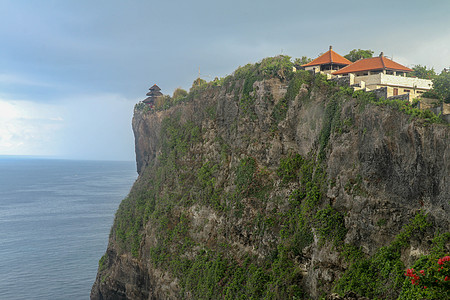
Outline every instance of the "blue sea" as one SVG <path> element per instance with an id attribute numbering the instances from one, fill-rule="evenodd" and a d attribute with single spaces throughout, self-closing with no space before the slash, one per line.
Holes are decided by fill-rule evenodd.
<path id="1" fill-rule="evenodd" d="M 112 225 L 115 213 L 121 201 L 128 193 L 137 176 L 135 162 L 85 161 L 0 157 L 0 299 L 89 299 L 90 290 L 95 280 L 99 260 L 106 250 L 110 229 Z"/>

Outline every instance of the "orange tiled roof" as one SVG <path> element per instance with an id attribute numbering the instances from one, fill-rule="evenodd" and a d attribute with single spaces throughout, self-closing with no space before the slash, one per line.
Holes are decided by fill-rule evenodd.
<path id="1" fill-rule="evenodd" d="M 413 71 L 413 70 L 391 60 L 381 55 L 381 56 L 364 59 L 359 60 L 350 65 L 332 73 L 334 75 L 339 75 L 358 72 L 364 71 L 379 70 L 383 70 L 387 69 L 389 70 L 409 72 Z"/>
<path id="2" fill-rule="evenodd" d="M 333 51 L 331 46 L 330 45 L 330 50 L 320 56 L 309 63 L 307 64 L 302 65 L 302 67 L 314 66 L 319 65 L 333 63 L 335 64 L 348 65 L 352 64 L 352 62 Z"/>

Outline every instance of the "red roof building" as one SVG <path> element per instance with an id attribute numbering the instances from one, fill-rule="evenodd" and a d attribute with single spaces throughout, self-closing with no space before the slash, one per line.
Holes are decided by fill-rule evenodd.
<path id="1" fill-rule="evenodd" d="M 381 52 L 380 56 L 364 59 L 359 60 L 339 70 L 332 73 L 334 75 L 346 75 L 351 73 L 357 76 L 371 75 L 374 74 L 381 73 L 393 75 L 405 75 L 413 70 L 391 60 L 387 58 Z"/>
<path id="2" fill-rule="evenodd" d="M 326 73 L 330 73 L 334 71 L 339 70 L 344 67 L 352 64 L 352 62 L 332 50 L 332 46 L 330 46 L 329 51 L 321 55 L 309 63 L 302 65 L 305 70 L 313 70 L 317 72 L 321 71 Z"/>
<path id="3" fill-rule="evenodd" d="M 385 57 L 382 52 L 378 57 L 363 59 L 357 61 L 332 73 L 333 76 L 340 77 L 344 76 L 348 78 L 349 85 L 356 89 L 362 89 L 368 91 L 383 90 L 383 97 L 387 98 L 395 96 L 396 97 L 403 95 L 401 98 L 411 101 L 415 98 L 419 97 L 425 92 L 431 89 L 432 85 L 432 80 L 409 77 L 405 75 L 413 70 Z"/>

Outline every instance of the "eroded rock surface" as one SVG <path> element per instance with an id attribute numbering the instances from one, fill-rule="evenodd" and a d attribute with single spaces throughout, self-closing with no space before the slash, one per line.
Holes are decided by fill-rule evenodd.
<path id="1" fill-rule="evenodd" d="M 197 140 L 179 151 L 182 168 L 175 170 L 176 180 L 160 189 L 160 195 L 179 194 L 178 200 L 185 204 L 172 206 L 167 226 L 174 226 L 186 218 L 189 229 L 183 234 L 193 243 L 182 250 L 181 257 L 192 260 L 203 249 L 213 249 L 242 264 L 245 255 L 252 255 L 256 262 L 262 262 L 273 254 L 281 242 L 280 233 L 282 223 L 277 216 L 290 210 L 289 196 L 298 186 L 299 182 L 284 183 L 277 174 L 281 159 L 292 153 L 316 159 L 320 152 L 324 127 L 328 125 L 330 98 L 329 92 L 304 83 L 295 98 L 288 101 L 284 117 L 280 120 L 274 120 L 274 111 L 284 99 L 288 83 L 276 79 L 255 82 L 250 103 L 244 106 L 241 93 L 242 83 L 208 88 L 199 93 L 190 101 L 160 112 L 135 112 L 133 120 L 138 171 L 140 175 L 130 195 L 153 185 L 151 174 L 162 172 L 160 160 L 167 146 L 163 135 L 164 120 L 176 120 L 181 124 L 192 124 L 191 133 Z M 411 264 L 417 257 L 430 252 L 430 242 L 435 232 L 449 232 L 450 170 L 450 128 L 444 125 L 428 124 L 390 108 L 362 104 L 350 97 L 340 97 L 337 102 L 333 117 L 335 121 L 324 149 L 324 171 L 326 175 L 323 187 L 322 207 L 330 206 L 344 218 L 346 232 L 342 242 L 361 249 L 364 255 L 373 255 L 378 249 L 391 243 L 404 225 L 420 211 L 426 213 L 433 226 L 411 239 L 411 245 L 403 250 L 401 259 L 405 265 Z M 149 219 L 139 231 L 140 239 L 134 253 L 119 243 L 118 222 L 116 218 L 108 246 L 106 262 L 101 266 L 90 299 L 166 299 L 195 298 L 189 291 L 183 290 L 179 278 L 169 270 L 152 262 L 151 254 L 162 242 L 162 237 L 158 235 L 158 225 Z M 312 298 L 328 295 L 326 299 L 367 299 L 351 293 L 344 296 L 332 295 L 332 289 L 349 265 L 330 240 L 323 242 L 313 225 L 314 240 L 293 258 L 301 275 L 299 286 Z M 191 187 L 197 184 L 200 167 L 211 161 L 215 181 L 210 184 L 224 195 L 239 190 L 236 171 L 246 158 L 253 158 L 259 171 L 266 172 L 261 180 L 270 180 L 271 187 L 263 200 L 255 196 L 242 196 L 239 214 L 226 213 L 210 203 L 197 201 L 209 187 L 208 182 L 196 189 Z M 266 225 L 258 222 L 260 216 L 264 216 Z M 167 251 L 179 253 L 175 245 Z M 219 197 L 222 207 L 229 202 Z M 271 213 L 277 221 L 273 224 L 270 220 Z M 229 248 L 223 251 L 222 244 Z"/>

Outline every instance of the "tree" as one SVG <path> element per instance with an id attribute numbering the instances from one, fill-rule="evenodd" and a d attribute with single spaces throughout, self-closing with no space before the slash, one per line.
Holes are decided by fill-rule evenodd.
<path id="1" fill-rule="evenodd" d="M 158 110 L 165 109 L 171 106 L 172 100 L 170 96 L 168 95 L 164 95 L 157 97 L 155 101 L 155 109 Z"/>
<path id="2" fill-rule="evenodd" d="M 261 75 L 269 77 L 272 76 L 277 76 L 283 80 L 290 77 L 293 73 L 292 67 L 294 66 L 291 60 L 291 56 L 281 55 L 277 55 L 279 56 L 264 58 L 259 64 L 258 69 Z"/>
<path id="3" fill-rule="evenodd" d="M 428 70 L 426 66 L 416 65 L 412 68 L 414 70 L 407 75 L 410 77 L 416 77 L 426 79 L 432 79 L 436 77 L 436 72 L 435 74 L 434 68 L 429 69 Z"/>
<path id="4" fill-rule="evenodd" d="M 308 63 L 312 61 L 312 59 L 306 56 L 302 56 L 301 58 L 296 58 L 294 61 L 294 65 L 298 65 L 300 66 Z"/>
<path id="5" fill-rule="evenodd" d="M 174 101 L 185 97 L 187 96 L 188 92 L 180 87 L 179 87 L 173 92 L 173 96 L 172 97 Z"/>
<path id="6" fill-rule="evenodd" d="M 198 79 L 197 77 L 196 81 L 195 79 L 192 85 L 191 90 L 192 90 L 207 83 L 206 80 L 204 80 L 199 77 Z"/>
<path id="7" fill-rule="evenodd" d="M 361 59 L 370 58 L 373 56 L 374 51 L 370 50 L 366 50 L 358 49 L 359 50 L 353 49 L 346 55 L 344 57 L 353 62 L 354 62 Z"/>
<path id="8" fill-rule="evenodd" d="M 450 72 L 444 70 L 437 76 L 433 79 L 433 89 L 436 94 L 439 95 L 440 99 L 447 103 L 450 103 Z"/>

